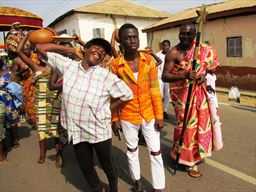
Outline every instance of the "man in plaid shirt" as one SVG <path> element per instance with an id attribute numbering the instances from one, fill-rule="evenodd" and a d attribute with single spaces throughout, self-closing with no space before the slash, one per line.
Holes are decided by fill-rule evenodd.
<path id="1" fill-rule="evenodd" d="M 82 61 L 78 62 L 62 56 L 61 54 L 72 54 L 78 57 L 77 49 L 51 44 L 36 45 L 36 48 L 39 52 L 48 62 L 52 67 L 57 68 L 63 75 L 63 89 L 61 115 L 61 123 L 63 127 L 67 129 L 70 141 L 72 140 L 76 156 L 84 175 L 94 192 L 101 192 L 105 191 L 94 168 L 93 155 L 93 149 L 95 150 L 104 171 L 107 175 L 111 192 L 117 192 L 117 176 L 114 170 L 111 155 L 112 140 L 111 119 L 111 110 L 125 104 L 125 102 L 133 98 L 133 94 L 127 85 L 115 75 L 110 72 L 106 69 L 100 67 L 99 63 L 105 58 L 106 54 L 111 55 L 111 46 L 105 39 L 96 38 L 87 42 L 84 48 L 84 57 Z M 119 98 L 115 102 L 110 105 L 110 96 L 114 98 Z"/>

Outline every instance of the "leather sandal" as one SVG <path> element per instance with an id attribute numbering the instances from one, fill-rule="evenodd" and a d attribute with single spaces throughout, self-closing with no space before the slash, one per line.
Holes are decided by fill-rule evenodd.
<path id="1" fill-rule="evenodd" d="M 194 166 L 187 168 L 187 171 L 188 175 L 194 178 L 198 178 L 202 176 L 202 173 L 198 170 L 198 166 L 194 165 Z"/>

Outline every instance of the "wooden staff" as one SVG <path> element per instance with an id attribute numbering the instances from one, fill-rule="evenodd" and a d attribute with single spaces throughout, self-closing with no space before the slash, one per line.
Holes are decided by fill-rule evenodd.
<path id="1" fill-rule="evenodd" d="M 196 43 L 194 51 L 194 55 L 192 65 L 192 70 L 195 70 L 196 64 L 197 59 L 198 55 L 200 40 L 202 29 L 203 23 L 205 23 L 205 20 L 208 13 L 206 10 L 206 5 L 203 4 L 200 9 L 201 10 L 196 10 L 198 17 L 196 21 L 196 22 L 198 25 L 196 37 Z M 185 107 L 184 118 L 181 135 L 179 141 L 178 151 L 177 153 L 174 171 L 174 176 L 176 173 L 176 172 L 178 165 L 182 148 L 184 137 L 185 129 L 186 131 L 187 121 L 188 111 L 190 106 L 190 102 L 192 91 L 193 85 L 191 82 L 189 85 L 188 94 Z"/>

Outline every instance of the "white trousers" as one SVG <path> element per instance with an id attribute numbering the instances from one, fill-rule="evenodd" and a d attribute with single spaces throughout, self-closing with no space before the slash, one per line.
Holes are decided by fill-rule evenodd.
<path id="1" fill-rule="evenodd" d="M 218 109 L 218 101 L 217 97 L 216 92 L 214 93 L 207 93 L 209 98 L 210 99 L 212 103 L 215 107 L 216 108 Z"/>
<path id="2" fill-rule="evenodd" d="M 129 122 L 121 120 L 121 123 L 127 147 L 133 151 L 133 152 L 127 150 L 127 154 L 129 167 L 131 176 L 134 180 L 138 180 L 141 178 L 140 171 L 139 155 L 138 142 L 139 141 L 138 134 L 140 127 L 143 133 L 148 148 L 151 162 L 151 173 L 153 182 L 152 184 L 154 189 L 164 189 L 165 187 L 165 178 L 163 162 L 161 153 L 157 153 L 160 152 L 160 132 L 156 131 L 154 127 L 155 121 L 154 119 L 148 123 L 143 120 L 143 121 L 142 125 L 133 124 Z"/>
<path id="3" fill-rule="evenodd" d="M 169 83 L 166 83 L 161 80 L 162 79 L 159 79 L 159 83 L 161 94 L 162 95 L 164 112 L 168 112 L 169 103 L 172 101 L 170 96 Z"/>

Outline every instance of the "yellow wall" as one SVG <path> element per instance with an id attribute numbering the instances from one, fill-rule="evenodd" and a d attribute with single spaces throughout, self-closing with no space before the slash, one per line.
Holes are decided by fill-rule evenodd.
<path id="1" fill-rule="evenodd" d="M 202 42 L 206 40 L 210 40 L 215 48 L 218 52 L 218 58 L 223 66 L 243 66 L 256 67 L 256 14 L 253 15 L 232 17 L 228 18 L 209 21 L 205 24 L 202 38 Z M 157 31 L 153 32 L 153 36 L 152 47 L 154 51 L 158 51 L 158 43 L 165 39 L 167 39 L 171 41 L 172 46 L 176 45 L 179 42 L 178 37 L 178 28 L 173 28 L 165 30 Z M 227 57 L 227 42 L 226 37 L 234 37 L 236 36 L 242 36 L 242 57 Z"/>

